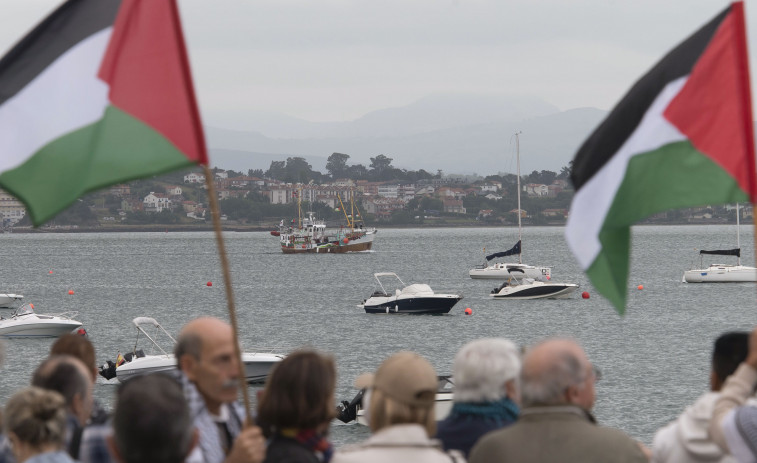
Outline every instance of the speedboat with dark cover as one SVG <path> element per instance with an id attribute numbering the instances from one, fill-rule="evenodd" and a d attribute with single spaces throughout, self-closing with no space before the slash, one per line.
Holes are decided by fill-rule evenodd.
<path id="1" fill-rule="evenodd" d="M 0 317 L 0 337 L 11 338 L 51 338 L 58 337 L 64 334 L 70 333 L 82 327 L 82 323 L 73 319 L 77 314 L 77 312 L 67 312 L 53 315 L 39 314 L 35 313 L 33 304 L 27 303 L 20 307 L 8 318 Z"/>
<path id="2" fill-rule="evenodd" d="M 174 370 L 177 365 L 174 355 L 170 352 L 176 341 L 155 319 L 147 317 L 136 317 L 132 322 L 137 330 L 137 338 L 133 350 L 123 355 L 119 353 L 115 361 L 109 360 L 99 368 L 99 374 L 107 379 L 117 378 L 121 383 L 140 375 L 164 371 Z M 245 377 L 248 383 L 263 382 L 273 366 L 285 358 L 283 354 L 252 352 L 243 352 L 242 356 L 245 372 Z M 152 344 L 153 348 L 151 354 L 146 354 L 138 346 L 140 335 L 146 337 Z M 171 348 L 165 350 L 160 343 L 161 338 L 165 342 L 170 341 Z"/>
<path id="3" fill-rule="evenodd" d="M 549 298 L 553 299 L 562 298 L 567 298 L 578 288 L 578 284 L 566 283 L 544 282 L 529 278 L 514 276 L 518 273 L 523 273 L 518 270 L 512 269 L 509 277 L 499 286 L 491 291 L 490 296 L 496 299 L 512 299 L 516 300 L 537 299 Z"/>
<path id="4" fill-rule="evenodd" d="M 0 293 L 0 308 L 11 308 L 15 302 L 23 300 L 24 295 L 6 293 Z"/>
<path id="5" fill-rule="evenodd" d="M 455 304 L 463 298 L 459 294 L 444 294 L 436 293 L 426 284 L 416 284 L 406 285 L 395 273 L 389 272 L 374 273 L 374 277 L 378 283 L 380 290 L 376 290 L 371 296 L 357 306 L 363 308 L 366 313 L 409 314 L 447 314 Z M 395 288 L 393 293 L 388 291 L 382 282 L 381 278 L 390 279 L 396 287 L 395 278 L 399 283 L 399 287 Z"/>

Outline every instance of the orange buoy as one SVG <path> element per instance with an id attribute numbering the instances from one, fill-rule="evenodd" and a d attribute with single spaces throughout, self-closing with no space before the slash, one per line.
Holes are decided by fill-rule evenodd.
<path id="1" fill-rule="evenodd" d="M 32 309 L 34 309 L 34 306 L 31 302 L 29 305 L 31 308 Z"/>
<path id="2" fill-rule="evenodd" d="M 344 238 L 343 241 L 344 244 L 348 244 L 349 243 L 349 239 L 348 238 Z"/>
<path id="3" fill-rule="evenodd" d="M 209 287 L 213 286 L 212 285 L 212 282 L 210 281 L 209 281 L 205 284 Z"/>
<path id="4" fill-rule="evenodd" d="M 589 292 L 585 291 L 582 294 L 582 298 L 585 299 L 589 299 L 590 297 L 590 296 Z"/>
<path id="5" fill-rule="evenodd" d="M 464 312 L 466 316 L 467 315 L 471 315 L 472 313 L 472 309 L 468 307 L 469 308 L 466 308 Z"/>
<path id="6" fill-rule="evenodd" d="M 71 295 L 75 294 L 74 293 L 74 291 L 72 290 L 68 290 L 68 294 Z"/>
<path id="7" fill-rule="evenodd" d="M 644 289 L 643 285 L 638 285 L 637 288 L 638 290 L 642 290 Z"/>

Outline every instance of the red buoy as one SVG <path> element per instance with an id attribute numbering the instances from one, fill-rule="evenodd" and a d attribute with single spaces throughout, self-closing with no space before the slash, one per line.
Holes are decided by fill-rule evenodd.
<path id="1" fill-rule="evenodd" d="M 343 241 L 344 244 L 348 244 L 349 243 L 349 239 L 348 238 L 344 238 Z"/>
<path id="2" fill-rule="evenodd" d="M 209 281 L 205 284 L 209 287 L 213 286 L 212 285 L 212 282 L 210 281 Z"/>
<path id="3" fill-rule="evenodd" d="M 72 290 L 68 290 L 68 294 L 71 295 L 75 294 L 74 293 L 74 291 Z"/>
<path id="4" fill-rule="evenodd" d="M 637 288 L 638 290 L 642 290 L 644 289 L 643 285 L 638 285 Z"/>
<path id="5" fill-rule="evenodd" d="M 590 296 L 589 292 L 585 291 L 582 294 L 582 298 L 585 299 L 589 299 L 590 297 Z"/>
<path id="6" fill-rule="evenodd" d="M 467 315 L 471 315 L 472 313 L 472 309 L 468 307 L 469 308 L 466 308 L 464 312 L 466 316 Z"/>
<path id="7" fill-rule="evenodd" d="M 53 271 L 51 270 L 50 269 L 49 274 L 53 274 Z"/>

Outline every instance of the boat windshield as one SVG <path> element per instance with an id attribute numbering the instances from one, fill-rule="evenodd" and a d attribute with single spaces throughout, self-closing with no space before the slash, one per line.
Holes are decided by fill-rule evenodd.
<path id="1" fill-rule="evenodd" d="M 34 313 L 33 308 L 33 304 L 29 303 L 26 303 L 20 307 L 16 310 L 15 315 L 23 315 L 30 314 Z"/>

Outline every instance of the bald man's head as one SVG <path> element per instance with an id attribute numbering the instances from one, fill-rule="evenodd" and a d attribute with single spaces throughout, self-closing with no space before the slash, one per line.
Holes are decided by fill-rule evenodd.
<path id="1" fill-rule="evenodd" d="M 203 317 L 191 321 L 184 326 L 179 335 L 175 349 L 175 355 L 178 366 L 191 382 L 193 382 L 203 397 L 211 413 L 217 413 L 221 404 L 234 401 L 237 395 L 238 365 L 239 360 L 235 354 L 232 329 L 229 324 L 219 319 L 210 317 Z"/>
<path id="2" fill-rule="evenodd" d="M 521 376 L 522 384 L 522 399 L 524 406 L 535 406 L 571 404 L 578 405 L 588 410 L 592 408 L 595 399 L 593 369 L 583 349 L 575 341 L 568 339 L 551 339 L 538 344 L 528 351 L 524 358 Z"/>
<path id="3" fill-rule="evenodd" d="M 53 355 L 48 358 L 35 370 L 31 385 L 58 392 L 64 397 L 68 410 L 75 415 L 81 424 L 85 424 L 91 413 L 93 405 L 92 391 L 93 387 L 89 370 L 81 360 L 69 355 Z"/>

